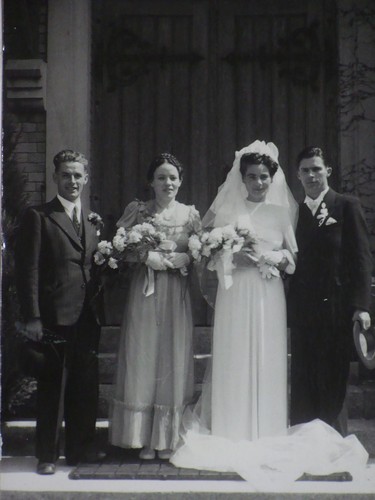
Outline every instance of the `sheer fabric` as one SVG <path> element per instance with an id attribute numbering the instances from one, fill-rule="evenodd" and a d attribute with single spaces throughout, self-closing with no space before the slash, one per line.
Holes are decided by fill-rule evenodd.
<path id="1" fill-rule="evenodd" d="M 177 467 L 185 467 L 204 470 L 224 471 L 235 472 L 251 484 L 255 489 L 263 491 L 277 491 L 301 477 L 304 473 L 321 475 L 325 475 L 337 472 L 349 472 L 353 477 L 355 481 L 361 481 L 365 479 L 365 469 L 368 458 L 368 454 L 357 438 L 353 435 L 344 438 L 336 431 L 321 420 L 315 420 L 308 423 L 295 426 L 273 437 L 265 437 L 254 441 L 229 439 L 191 430 L 184 436 L 184 443 L 174 454 L 170 461 Z"/>

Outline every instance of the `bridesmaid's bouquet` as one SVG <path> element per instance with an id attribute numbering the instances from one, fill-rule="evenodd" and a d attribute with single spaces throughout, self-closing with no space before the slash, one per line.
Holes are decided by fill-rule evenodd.
<path id="1" fill-rule="evenodd" d="M 144 262 L 147 257 L 148 252 L 153 250 L 156 251 L 166 239 L 166 235 L 162 231 L 158 230 L 152 222 L 145 222 L 136 225 L 128 229 L 122 227 L 118 228 L 116 234 L 113 238 L 112 242 L 103 240 L 98 243 L 97 250 L 94 256 L 94 261 L 98 266 L 109 267 L 116 270 L 120 264 L 133 258 L 139 262 Z"/>
<path id="2" fill-rule="evenodd" d="M 223 227 L 219 227 L 204 231 L 199 234 L 193 234 L 189 239 L 188 246 L 194 261 L 198 263 L 204 261 L 209 270 L 216 270 L 220 284 L 225 289 L 229 288 L 232 284 L 233 254 L 240 251 L 246 251 L 252 256 L 255 252 L 254 248 L 257 240 L 254 234 L 250 229 L 246 228 L 235 227 L 229 224 Z"/>

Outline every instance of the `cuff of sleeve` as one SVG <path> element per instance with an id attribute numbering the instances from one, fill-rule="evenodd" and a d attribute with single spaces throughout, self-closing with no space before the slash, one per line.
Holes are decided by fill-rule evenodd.
<path id="1" fill-rule="evenodd" d="M 285 268 L 284 272 L 288 274 L 293 274 L 295 270 L 296 264 L 295 266 L 295 262 L 291 254 L 288 250 L 284 249 L 282 251 L 284 257 L 287 259 L 288 263 L 287 267 Z"/>

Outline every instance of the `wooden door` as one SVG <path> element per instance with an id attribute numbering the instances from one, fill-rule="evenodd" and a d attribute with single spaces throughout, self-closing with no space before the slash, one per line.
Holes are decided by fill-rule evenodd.
<path id="1" fill-rule="evenodd" d="M 308 144 L 322 145 L 335 161 L 337 152 L 335 22 L 334 2 L 330 0 L 182 0 L 93 0 L 93 63 L 92 204 L 104 216 L 108 237 L 113 233 L 115 223 L 128 203 L 134 198 L 147 199 L 152 195 L 145 180 L 148 165 L 156 154 L 165 151 L 174 153 L 185 165 L 185 178 L 179 194 L 179 201 L 195 205 L 204 214 L 232 163 L 235 151 L 257 139 L 275 142 L 280 152 L 280 161 L 293 192 L 300 195 L 294 164 L 297 153 Z M 207 322 L 207 311 L 197 289 L 194 296 L 197 325 Z"/>

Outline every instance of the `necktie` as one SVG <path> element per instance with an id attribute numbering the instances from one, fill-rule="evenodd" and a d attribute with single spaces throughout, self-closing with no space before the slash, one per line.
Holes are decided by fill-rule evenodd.
<path id="1" fill-rule="evenodd" d="M 73 215 L 72 222 L 75 230 L 78 236 L 79 236 L 80 232 L 80 222 L 79 222 L 77 214 L 78 210 L 76 206 L 75 206 L 73 210 Z"/>

